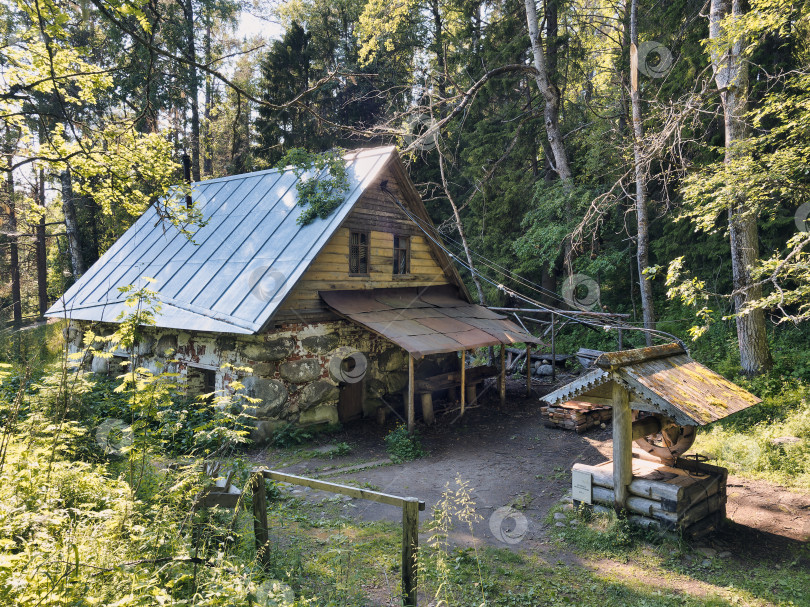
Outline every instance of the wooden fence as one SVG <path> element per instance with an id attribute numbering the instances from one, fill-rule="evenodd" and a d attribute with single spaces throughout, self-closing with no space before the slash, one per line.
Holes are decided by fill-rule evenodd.
<path id="1" fill-rule="evenodd" d="M 419 511 L 425 511 L 425 502 L 413 497 L 401 497 L 374 491 L 263 469 L 255 469 L 252 478 L 254 530 L 257 554 L 266 555 L 269 540 L 266 497 L 264 483 L 266 479 L 309 487 L 314 489 L 390 505 L 401 508 L 403 530 L 401 560 L 403 603 L 405 607 L 417 607 L 417 562 Z"/>

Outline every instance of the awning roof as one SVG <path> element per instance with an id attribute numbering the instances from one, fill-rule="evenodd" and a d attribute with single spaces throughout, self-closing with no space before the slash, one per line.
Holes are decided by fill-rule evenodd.
<path id="1" fill-rule="evenodd" d="M 617 380 L 631 392 L 631 409 L 662 413 L 672 418 L 681 425 L 697 425 L 702 426 L 725 417 L 759 403 L 760 399 L 708 368 L 693 360 L 680 345 L 674 344 L 602 354 L 595 362 L 597 367 L 568 384 L 543 397 L 543 401 L 554 404 L 576 398 L 582 400 L 598 402 L 609 405 L 610 391 L 609 384 Z"/>
<path id="2" fill-rule="evenodd" d="M 342 316 L 395 343 L 417 358 L 431 354 L 454 352 L 466 349 L 521 342 L 542 343 L 539 339 L 529 334 L 505 317 L 478 305 L 471 304 L 459 298 L 455 287 L 443 285 L 419 288 L 415 287 L 363 290 L 319 291 L 320 296 L 329 307 Z"/>

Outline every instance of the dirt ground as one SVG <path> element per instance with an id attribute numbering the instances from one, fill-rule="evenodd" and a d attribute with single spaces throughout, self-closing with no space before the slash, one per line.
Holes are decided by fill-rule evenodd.
<path id="1" fill-rule="evenodd" d="M 429 456 L 399 465 L 388 463 L 383 438 L 393 425 L 393 421 L 382 427 L 371 421 L 348 424 L 341 433 L 321 439 L 319 448 L 327 453 L 331 445 L 345 442 L 351 446 L 350 454 L 339 457 L 310 457 L 291 464 L 284 450 L 258 450 L 251 455 L 255 463 L 295 474 L 318 477 L 335 482 L 352 480 L 373 489 L 402 496 L 414 496 L 426 501 L 425 521 L 447 487 L 453 488 L 457 478 L 468 482 L 480 517 L 472 532 L 457 529 L 454 539 L 459 544 L 478 542 L 536 552 L 549 550 L 547 513 L 570 490 L 570 470 L 575 461 L 593 465 L 609 458 L 611 447 L 610 425 L 581 434 L 542 426 L 538 398 L 526 399 L 524 383 L 509 381 L 507 388 L 507 407 L 500 409 L 495 389 L 486 389 L 482 403 L 457 421 L 457 411 L 437 415 L 437 423 L 431 427 L 420 425 L 418 429 Z M 727 514 L 733 523 L 701 543 L 708 549 L 756 558 L 766 552 L 777 554 L 792 545 L 810 540 L 810 493 L 792 491 L 773 484 L 733 477 L 729 477 Z M 359 500 L 347 500 L 346 508 L 364 520 L 400 520 L 399 508 Z M 502 525 L 490 524 L 504 506 L 514 506 L 526 520 L 505 520 Z M 300 489 L 296 490 L 314 500 L 327 495 Z M 538 394 L 546 394 L 553 386 L 534 385 Z M 519 533 L 520 542 L 510 541 Z"/>

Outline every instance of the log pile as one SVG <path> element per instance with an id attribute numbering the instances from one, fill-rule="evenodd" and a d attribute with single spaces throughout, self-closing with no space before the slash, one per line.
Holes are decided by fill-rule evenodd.
<path id="1" fill-rule="evenodd" d="M 641 459 L 634 450 L 633 467 L 633 479 L 629 487 L 629 497 L 626 504 L 631 520 L 643 525 L 655 525 L 668 529 L 677 529 L 691 537 L 700 537 L 714 530 L 725 517 L 727 474 L 727 469 L 679 457 L 674 467 L 667 466 L 660 462 Z M 593 466 L 576 463 L 572 469 L 589 473 L 592 478 L 592 500 L 593 504 L 614 507 L 612 461 Z"/>
<path id="2" fill-rule="evenodd" d="M 554 406 L 547 406 L 541 407 L 541 415 L 545 426 L 570 430 L 582 433 L 591 428 L 609 422 L 612 418 L 612 411 L 611 407 L 580 401 L 573 400 Z"/>

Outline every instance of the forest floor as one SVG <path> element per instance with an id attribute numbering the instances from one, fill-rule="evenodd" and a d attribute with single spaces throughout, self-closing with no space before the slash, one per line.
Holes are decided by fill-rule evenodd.
<path id="1" fill-rule="evenodd" d="M 588 571 L 602 579 L 637 585 L 651 585 L 689 596 L 729 600 L 727 585 L 745 587 L 745 582 L 727 571 L 730 565 L 742 565 L 741 571 L 755 563 L 777 573 L 780 567 L 810 569 L 810 493 L 790 489 L 760 480 L 729 476 L 727 514 L 731 522 L 710 537 L 691 543 L 686 551 L 674 550 L 671 545 L 645 547 L 634 556 L 583 548 L 570 512 L 559 514 L 562 501 L 570 489 L 570 469 L 575 462 L 594 464 L 608 460 L 611 448 L 611 427 L 592 430 L 583 435 L 543 426 L 537 397 L 525 398 L 525 384 L 509 380 L 507 406 L 499 409 L 495 390 L 489 389 L 482 402 L 458 421 L 456 411 L 438 415 L 434 427 L 419 426 L 419 432 L 428 456 L 398 465 L 390 462 L 383 440 L 393 423 L 382 427 L 372 422 L 349 423 L 339 433 L 320 437 L 299 449 L 265 449 L 251 452 L 251 462 L 291 473 L 360 486 L 401 496 L 415 496 L 427 502 L 422 518 L 422 528 L 445 491 L 456 487 L 456 479 L 468 482 L 479 520 L 470 528 L 456 528 L 449 537 L 455 546 L 501 548 Z M 400 522 L 400 511 L 390 506 L 345 498 L 342 511 L 359 520 Z M 516 541 L 504 542 L 495 535 L 501 527 L 490 525 L 494 513 L 504 506 L 511 506 L 524 517 L 525 531 Z M 298 487 L 291 490 L 292 495 L 314 504 L 335 496 Z M 758 591 L 750 590 L 743 604 L 772 604 Z M 810 588 L 790 597 L 796 604 L 810 605 Z M 535 385 L 535 393 L 547 393 L 552 387 Z"/>

